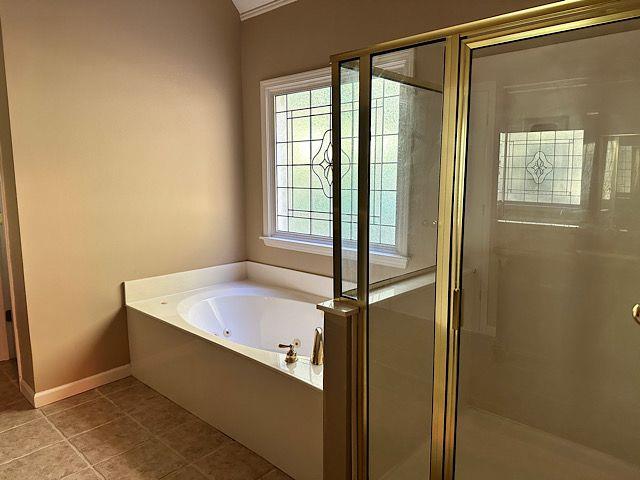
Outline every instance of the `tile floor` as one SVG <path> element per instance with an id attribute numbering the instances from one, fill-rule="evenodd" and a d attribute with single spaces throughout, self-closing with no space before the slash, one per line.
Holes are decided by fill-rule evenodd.
<path id="1" fill-rule="evenodd" d="M 132 377 L 127 378 L 38 409 L 33 409 L 20 393 L 17 384 L 17 370 L 14 362 L 0 362 L 0 480 L 149 480 L 154 479 L 179 480 L 292 480 L 265 460 Z"/>

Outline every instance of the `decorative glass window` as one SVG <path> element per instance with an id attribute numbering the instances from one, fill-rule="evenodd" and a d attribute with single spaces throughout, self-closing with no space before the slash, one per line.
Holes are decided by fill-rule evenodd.
<path id="1" fill-rule="evenodd" d="M 275 117 L 276 183 L 276 232 L 331 237 L 332 225 L 332 180 L 331 103 L 331 87 L 322 87 L 288 94 L 276 95 L 274 99 Z"/>
<path id="2" fill-rule="evenodd" d="M 632 178 L 632 166 L 634 150 L 633 146 L 619 146 L 619 155 L 617 169 L 617 174 L 616 189 L 618 193 L 625 194 L 631 194 Z"/>
<path id="3" fill-rule="evenodd" d="M 330 255 L 332 232 L 332 155 L 330 70 L 322 69 L 316 71 L 262 82 L 263 138 L 264 242 L 268 245 Z M 372 210 L 370 242 L 376 244 L 388 256 L 389 252 L 399 253 L 397 247 L 403 240 L 397 224 L 402 206 L 398 202 L 397 172 L 400 112 L 400 89 L 398 83 L 390 79 L 374 78 L 372 84 L 371 206 Z M 342 175 L 343 214 L 352 219 L 350 229 L 343 227 L 343 237 L 355 240 L 357 229 L 357 211 L 349 212 L 348 193 L 357 198 L 357 145 L 358 125 L 358 86 L 356 76 L 354 83 L 343 84 L 341 93 Z M 406 73 L 409 64 L 406 58 L 394 59 L 393 68 Z M 402 257 L 400 263 L 391 260 L 392 266 L 404 266 L 407 258 Z"/>
<path id="4" fill-rule="evenodd" d="M 498 187 L 498 200 L 507 203 L 526 203 L 562 206 L 577 206 L 581 204 L 584 130 L 565 130 L 561 131 L 524 132 L 500 133 Z"/>
<path id="5" fill-rule="evenodd" d="M 397 209 L 401 207 L 398 203 L 398 165 L 400 110 L 400 83 L 385 78 L 375 77 L 372 80 L 371 119 L 371 146 L 370 159 L 371 163 L 370 184 L 370 243 L 385 246 L 393 246 L 397 245 L 398 226 L 397 221 Z"/>

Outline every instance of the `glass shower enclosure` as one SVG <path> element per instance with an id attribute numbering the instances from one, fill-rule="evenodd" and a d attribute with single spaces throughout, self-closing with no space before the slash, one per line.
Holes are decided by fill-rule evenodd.
<path id="1" fill-rule="evenodd" d="M 640 479 L 640 300 L 640 182 L 640 4 L 636 2 L 562 2 L 332 56 L 333 112 L 334 303 L 353 307 L 344 376 L 349 392 L 346 478 L 386 480 L 451 479 Z"/>

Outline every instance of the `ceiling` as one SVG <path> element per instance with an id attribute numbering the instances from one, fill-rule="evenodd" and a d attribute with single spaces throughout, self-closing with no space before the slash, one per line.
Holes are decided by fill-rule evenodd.
<path id="1" fill-rule="evenodd" d="M 259 15 L 296 1 L 297 0 L 232 0 L 240 14 L 241 20 L 245 20 L 252 17 Z"/>

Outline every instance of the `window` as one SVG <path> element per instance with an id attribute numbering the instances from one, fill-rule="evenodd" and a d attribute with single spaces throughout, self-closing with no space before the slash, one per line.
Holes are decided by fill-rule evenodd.
<path id="1" fill-rule="evenodd" d="M 332 149 L 331 122 L 331 82 L 329 68 L 267 81 L 261 83 L 263 154 L 264 243 L 271 246 L 331 255 L 332 233 Z M 397 171 L 401 102 L 401 90 L 398 83 L 390 79 L 374 78 L 372 82 L 372 99 L 371 198 L 372 208 L 370 241 L 379 251 L 378 263 L 399 267 L 406 266 L 406 259 L 401 253 L 406 234 L 398 226 L 398 219 L 404 207 L 399 201 Z M 354 140 L 358 134 L 358 87 L 356 82 L 342 85 L 342 170 L 343 198 L 348 191 L 354 198 L 357 194 L 357 153 Z M 402 52 L 383 67 L 407 74 L 412 64 L 406 53 Z M 355 239 L 357 228 L 357 212 L 342 211 L 352 219 L 351 238 Z M 343 203 L 343 210 L 348 209 L 349 201 Z M 343 234 L 350 235 L 343 223 Z"/>
<path id="2" fill-rule="evenodd" d="M 632 176 L 632 169 L 634 150 L 633 146 L 619 146 L 619 158 L 617 168 L 617 176 L 616 189 L 619 194 L 631 194 Z"/>
<path id="3" fill-rule="evenodd" d="M 561 206 L 579 206 L 581 202 L 583 158 L 583 130 L 565 130 L 557 131 L 500 133 L 500 154 L 498 180 L 498 200 L 510 203 L 525 203 Z"/>
<path id="4" fill-rule="evenodd" d="M 327 238 L 331 238 L 331 174 L 332 143 L 331 138 L 331 87 L 321 87 L 293 93 L 283 93 L 274 97 L 275 113 L 275 143 L 276 231 L 294 234 L 312 235 Z M 352 118 L 353 113 L 350 107 L 348 113 Z"/>
<path id="5" fill-rule="evenodd" d="M 628 138 L 624 137 L 613 137 L 607 141 L 602 198 L 604 200 L 611 200 L 612 196 L 619 197 L 630 197 L 632 190 L 632 175 L 633 171 L 634 157 L 638 155 L 638 146 L 622 144 Z M 614 186 L 615 185 L 615 195 L 612 195 Z M 614 171 L 615 173 L 615 184 L 614 182 Z"/>

